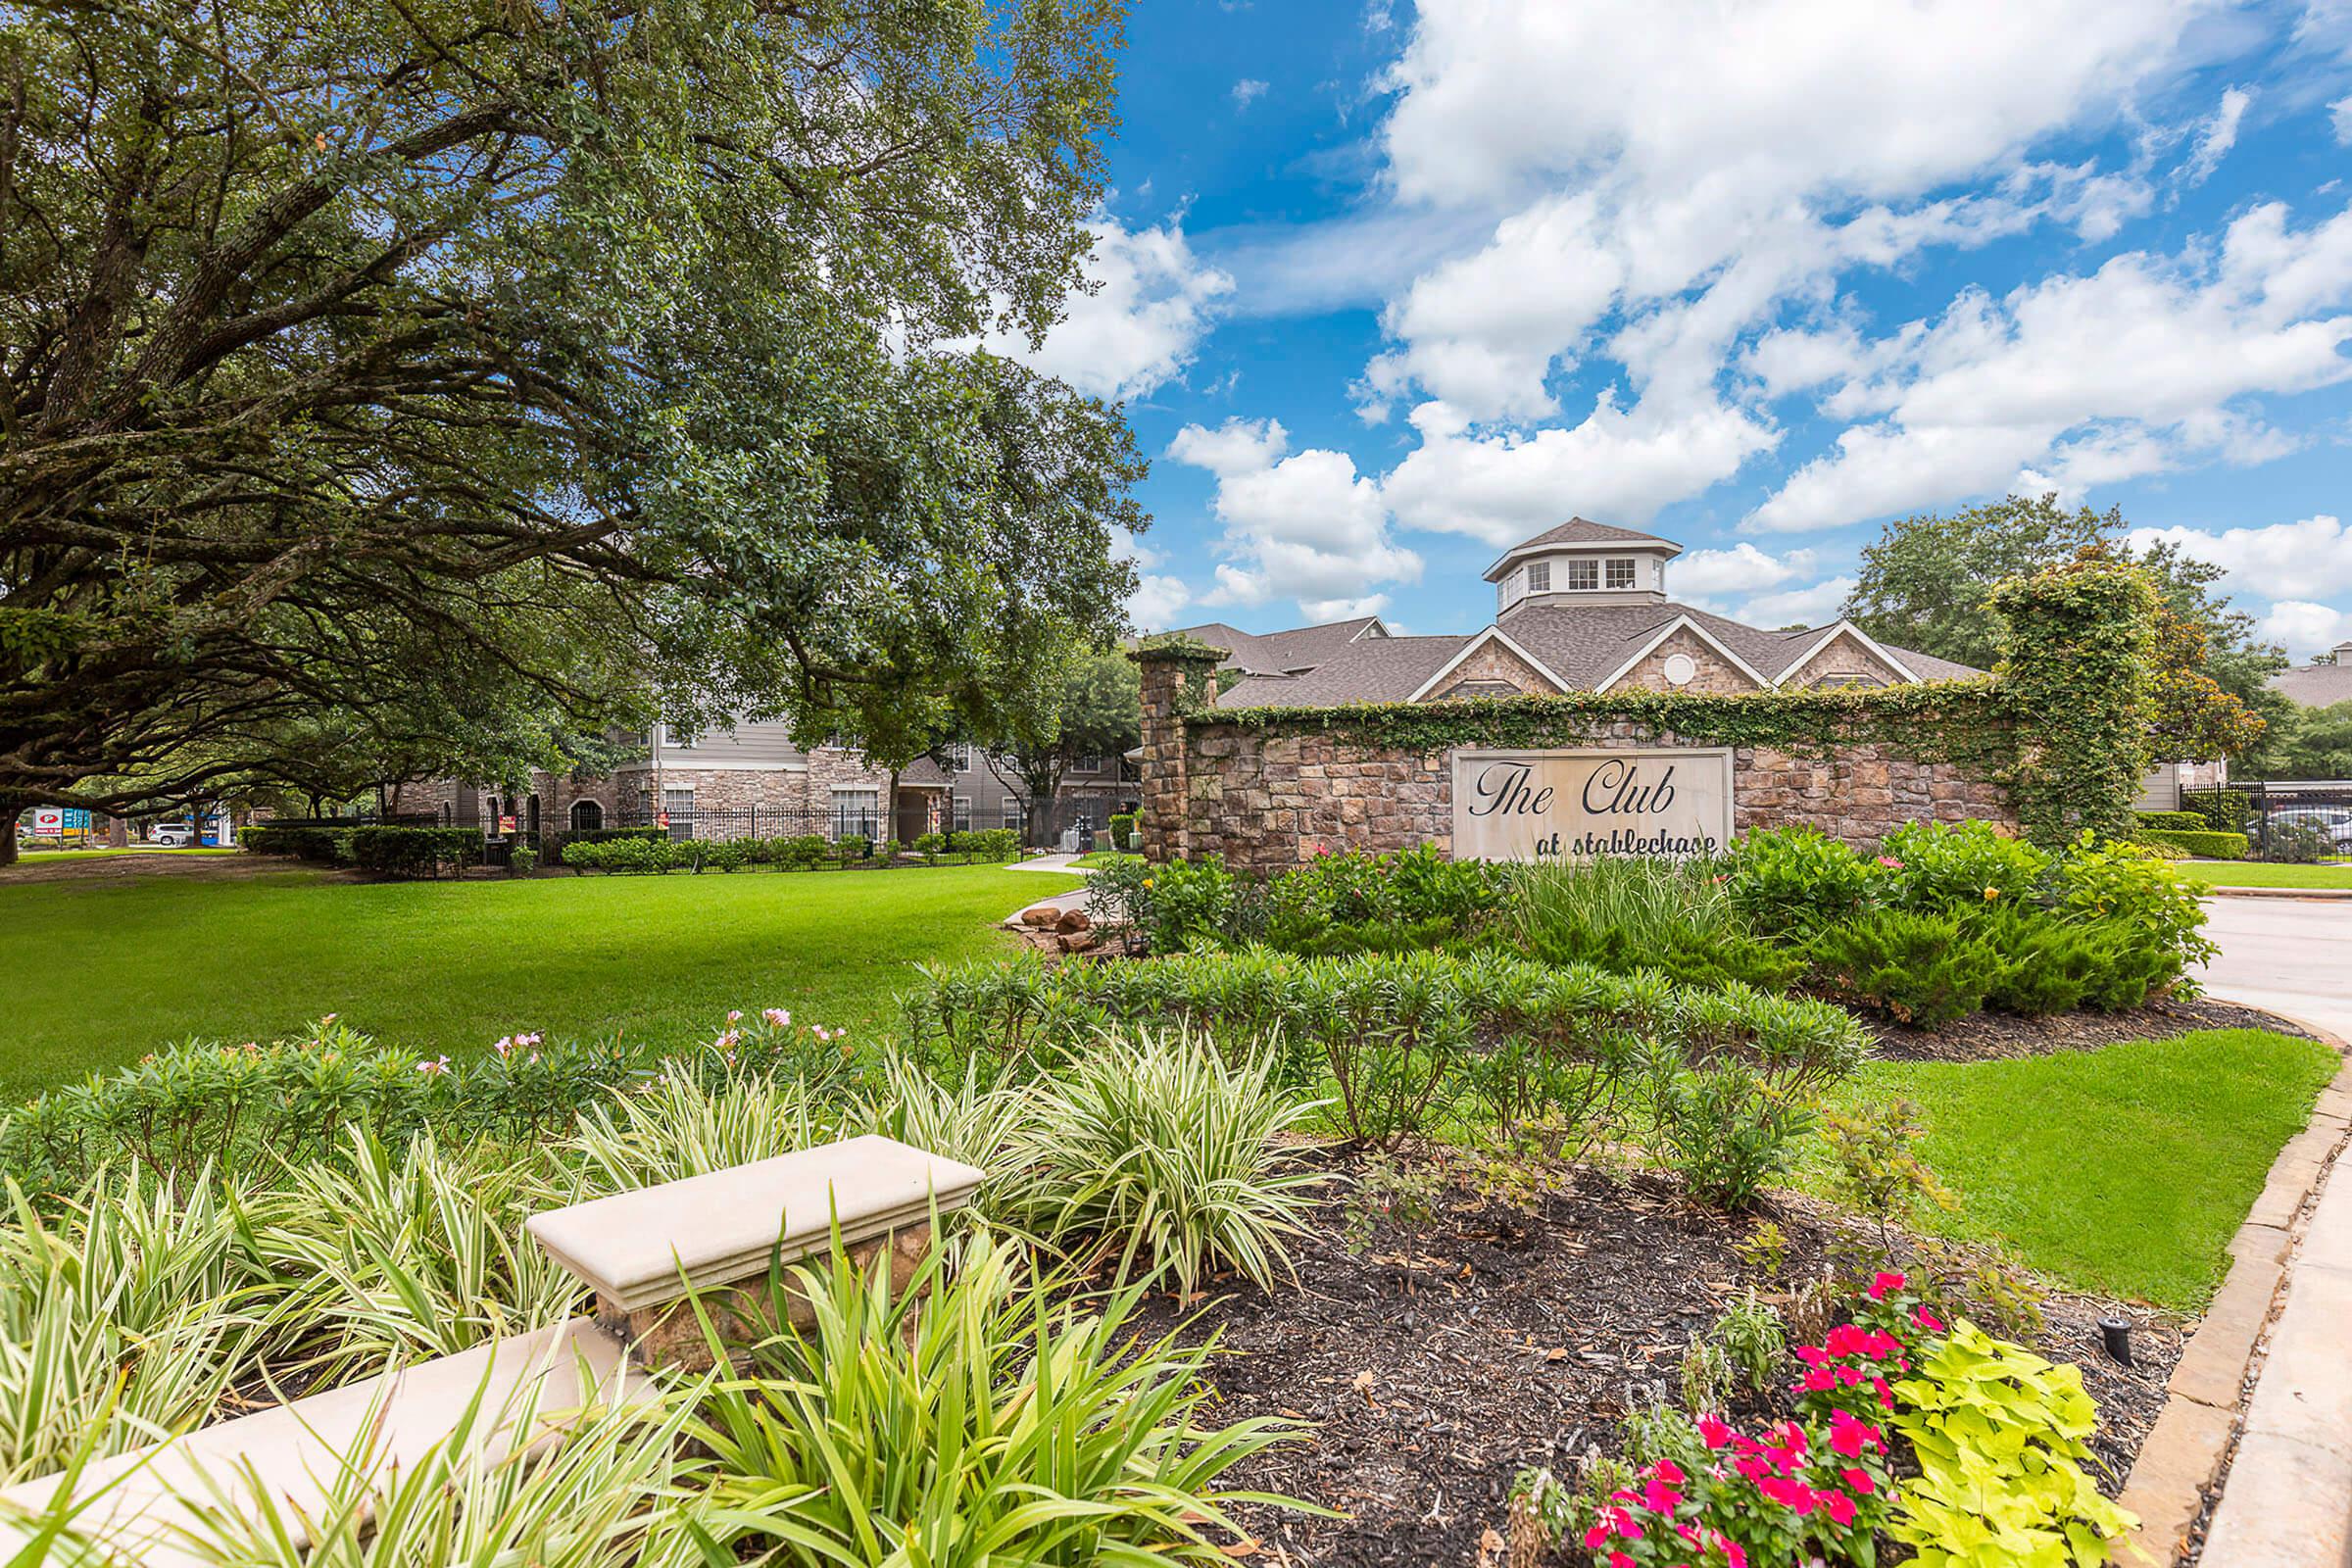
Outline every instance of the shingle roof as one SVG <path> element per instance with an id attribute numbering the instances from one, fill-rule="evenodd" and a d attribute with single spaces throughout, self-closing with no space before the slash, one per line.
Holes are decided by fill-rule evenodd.
<path id="1" fill-rule="evenodd" d="M 1487 580 L 1495 580 L 1511 562 L 1524 554 L 1549 547 L 1600 544 L 1658 547 L 1678 555 L 1683 548 L 1676 542 L 1637 531 L 1594 522 L 1580 516 L 1573 516 L 1566 521 L 1510 548 L 1486 571 Z"/>
<path id="2" fill-rule="evenodd" d="M 2329 707 L 2339 703 L 2352 702 L 2352 662 L 2333 664 L 2309 664 L 2278 672 L 2266 683 L 2299 705 L 2313 708 Z"/>
<path id="3" fill-rule="evenodd" d="M 1276 706 L 1326 706 L 1355 702 L 1397 702 L 1408 698 L 1472 639 L 1466 636 L 1393 636 L 1367 639 L 1348 645 L 1334 658 L 1299 676 L 1251 676 L 1237 683 L 1218 700 L 1218 707 Z"/>
<path id="4" fill-rule="evenodd" d="M 1231 650 L 1221 668 L 1240 668 L 1251 674 L 1279 674 L 1312 668 L 1351 646 L 1379 617 L 1364 616 L 1334 622 L 1262 634 L 1250 633 L 1222 622 L 1206 623 L 1173 633 Z"/>

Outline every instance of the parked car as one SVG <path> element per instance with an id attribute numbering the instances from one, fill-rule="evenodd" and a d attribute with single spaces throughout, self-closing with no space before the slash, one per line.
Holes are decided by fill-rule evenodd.
<path id="1" fill-rule="evenodd" d="M 2352 854 L 2352 807 L 2319 806 L 2276 808 L 2269 812 L 2267 820 L 2273 828 L 2290 824 L 2304 824 L 2324 832 L 2339 854 Z"/>
<path id="2" fill-rule="evenodd" d="M 150 839 L 153 843 L 167 847 L 190 847 L 196 843 L 196 830 L 189 824 L 184 822 L 159 823 L 151 830 Z"/>

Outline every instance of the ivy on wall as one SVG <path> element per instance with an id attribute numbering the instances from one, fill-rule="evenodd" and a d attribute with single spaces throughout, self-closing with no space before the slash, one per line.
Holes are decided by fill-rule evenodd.
<path id="1" fill-rule="evenodd" d="M 1534 749 L 1593 744 L 1618 724 L 1690 745 L 1773 749 L 1794 757 L 1819 758 L 1873 743 L 1922 762 L 1952 764 L 2007 788 L 2028 838 L 2061 844 L 2085 827 L 2107 837 L 2127 837 L 2135 827 L 2131 808 L 2147 765 L 2155 672 L 2155 591 L 2138 567 L 2088 559 L 2003 582 L 1991 601 L 2008 621 L 2007 653 L 1996 676 L 1886 688 L 1827 688 L 1737 694 L 1630 691 L 1319 707 L 1211 708 L 1206 674 L 1226 652 L 1192 639 L 1147 642 L 1138 658 L 1181 663 L 1190 672 L 1175 719 L 1186 728 L 1278 736 L 1320 735 L 1360 747 L 1430 753 L 1471 747 Z"/>
<path id="2" fill-rule="evenodd" d="M 2135 566 L 2089 557 L 1997 584 L 1989 602 L 2007 623 L 1998 678 L 2026 741 L 2010 787 L 2026 835 L 2042 843 L 2063 842 L 2084 828 L 2104 837 L 2127 837 L 2135 826 L 2131 808 L 2150 763 L 2150 735 L 2156 712 L 2157 594 L 2145 572 Z"/>

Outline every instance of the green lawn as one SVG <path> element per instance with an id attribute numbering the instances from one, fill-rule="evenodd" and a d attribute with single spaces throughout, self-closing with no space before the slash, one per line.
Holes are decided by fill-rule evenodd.
<path id="1" fill-rule="evenodd" d="M 976 955 L 1004 940 L 992 926 L 1014 908 L 1081 881 L 990 866 L 861 872 L 759 873 L 364 884 L 298 869 L 238 880 L 128 876 L 0 885 L 0 921 L 9 960 L 0 970 L 0 1103 L 182 1038 L 271 1038 L 330 1010 L 384 1040 L 441 1053 L 474 1049 L 517 1028 L 577 1037 L 651 1036 L 682 1042 L 715 1029 L 729 1007 L 788 1006 L 807 1020 L 853 1027 L 880 1022 L 914 962 Z"/>
<path id="2" fill-rule="evenodd" d="M 2175 863 L 2185 875 L 2219 886 L 2341 889 L 2352 891 L 2352 865 L 2306 865 L 2202 860 L 2181 860 Z"/>
<path id="3" fill-rule="evenodd" d="M 1077 858 L 1072 863 L 1076 867 L 1099 868 L 1123 860 L 1140 859 L 1140 856 L 1129 855 L 1113 850 L 1099 850 Z"/>
<path id="4" fill-rule="evenodd" d="M 231 856 L 242 852 L 234 847 L 194 847 L 174 848 L 158 845 L 133 845 L 125 847 L 98 847 L 85 849 L 20 851 L 19 861 L 28 864 L 77 861 L 139 855 L 161 855 L 206 857 Z"/>
<path id="5" fill-rule="evenodd" d="M 2304 1127 L 2319 1091 L 2341 1065 L 2335 1052 L 2315 1042 L 2259 1031 L 2233 1029 L 2031 1058 L 1962 1064 L 1875 1062 L 1839 1098 L 1856 1101 L 1901 1095 L 1921 1104 L 1927 1129 L 1921 1154 L 1961 1201 L 1956 1212 L 1927 1217 L 1929 1227 L 1962 1239 L 1995 1242 L 2034 1271 L 2086 1289 L 2183 1310 L 2200 1309 L 2223 1275 L 2228 1244 L 2260 1191 L 2279 1148 Z"/>

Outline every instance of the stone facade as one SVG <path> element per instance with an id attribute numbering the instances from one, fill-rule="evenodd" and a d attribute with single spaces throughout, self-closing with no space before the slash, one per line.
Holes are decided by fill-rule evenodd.
<path id="1" fill-rule="evenodd" d="M 1794 673 L 1792 684 L 1799 686 L 1834 684 L 1868 686 L 1887 686 L 1902 683 L 1903 677 L 1871 653 L 1865 645 L 1851 635 L 1839 635 Z"/>
<path id="2" fill-rule="evenodd" d="M 1219 722 L 1212 713 L 1182 719 L 1211 665 L 1196 652 L 1144 659 L 1144 849 L 1152 858 L 1193 858 L 1216 851 L 1238 868 L 1265 871 L 1302 863 L 1322 849 L 1387 852 L 1429 843 L 1450 852 L 1453 820 L 1451 754 L 1361 744 L 1309 728 L 1289 732 Z M 2004 788 L 1952 764 L 1920 761 L 1882 745 L 1863 743 L 1826 759 L 1794 758 L 1770 749 L 1739 748 L 1733 754 L 1733 829 L 1807 824 L 1865 851 L 1874 850 L 1888 831 L 1906 821 L 1984 819 L 2014 831 L 2017 820 Z M 1636 748 L 1705 744 L 1624 721 L 1598 725 L 1586 746 Z"/>
<path id="3" fill-rule="evenodd" d="M 1444 678 L 1441 690 L 1432 695 L 1440 697 L 1496 695 L 1492 691 L 1478 689 L 1504 682 L 1517 691 L 1527 693 L 1554 693 L 1560 688 L 1498 640 L 1490 640 L 1480 646 Z"/>
<path id="4" fill-rule="evenodd" d="M 1759 683 L 1732 662 L 1714 645 L 1686 626 L 1675 630 L 1613 685 L 1612 690 L 1677 691 L 1725 694 L 1759 691 Z M 1677 654 L 1690 659 L 1697 671 L 1690 682 L 1678 687 L 1665 677 L 1666 662 Z"/>

